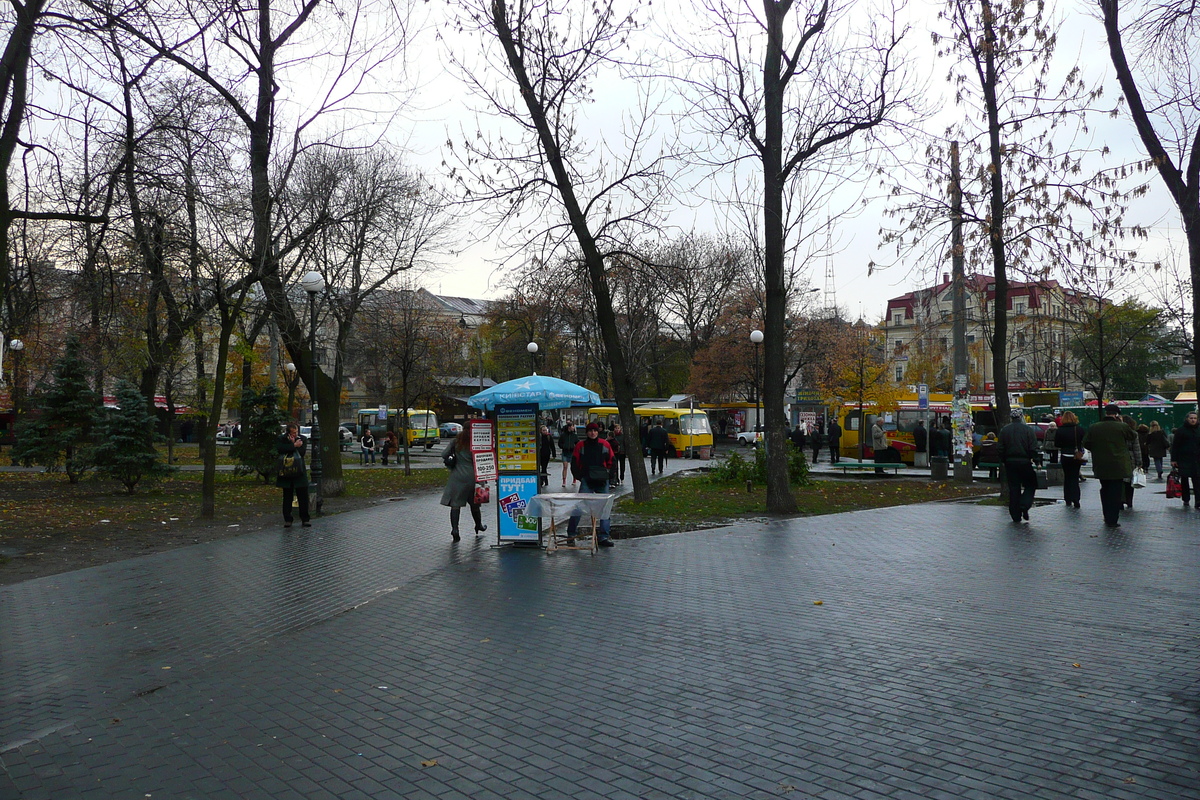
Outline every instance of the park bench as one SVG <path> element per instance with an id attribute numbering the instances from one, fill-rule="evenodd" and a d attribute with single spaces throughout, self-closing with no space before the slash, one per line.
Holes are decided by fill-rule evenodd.
<path id="1" fill-rule="evenodd" d="M 976 469 L 987 469 L 989 474 L 988 476 L 990 480 L 994 480 L 998 479 L 998 470 L 1001 466 L 1001 462 L 991 461 L 980 461 L 975 466 Z"/>
<path id="2" fill-rule="evenodd" d="M 877 469 L 891 470 L 893 474 L 897 474 L 900 470 L 909 468 L 907 464 L 894 462 L 886 462 L 877 464 L 873 462 L 840 462 L 833 465 L 833 468 L 842 470 L 843 474 L 867 472 L 873 472 Z"/>

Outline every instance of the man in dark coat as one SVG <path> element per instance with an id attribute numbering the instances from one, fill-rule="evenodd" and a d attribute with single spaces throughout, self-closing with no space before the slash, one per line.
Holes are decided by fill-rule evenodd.
<path id="1" fill-rule="evenodd" d="M 651 475 L 657 471 L 661 475 L 665 467 L 665 461 L 670 442 L 668 434 L 662 426 L 661 421 L 656 419 L 653 425 L 647 433 L 646 442 L 650 452 L 651 462 Z"/>
<path id="2" fill-rule="evenodd" d="M 1005 468 L 1008 486 L 1009 510 L 1013 522 L 1029 519 L 1029 511 L 1033 506 L 1037 485 L 1037 476 L 1033 464 L 1037 451 L 1037 440 L 1032 428 L 1024 420 L 1021 409 L 1011 409 L 1011 422 L 1001 430 L 999 438 L 999 455 Z"/>
<path id="3" fill-rule="evenodd" d="M 926 453 L 928 445 L 928 430 L 926 429 L 924 420 L 919 420 L 913 433 L 914 437 L 915 453 Z"/>
<path id="4" fill-rule="evenodd" d="M 805 422 L 798 422 L 796 426 L 791 430 L 789 437 L 793 447 L 803 452 L 805 445 Z"/>
<path id="5" fill-rule="evenodd" d="M 1200 476 L 1200 428 L 1196 412 L 1189 412 L 1186 417 L 1184 425 L 1175 430 L 1170 447 L 1171 468 L 1177 471 L 1182 487 L 1182 500 L 1185 507 L 1190 506 L 1191 492 L 1194 487 L 1200 495 L 1200 488 L 1197 488 L 1197 480 Z M 1196 506 L 1200 508 L 1200 497 Z"/>
<path id="6" fill-rule="evenodd" d="M 285 528 L 291 528 L 293 523 L 292 512 L 293 497 L 297 499 L 302 527 L 311 527 L 309 508 L 309 482 L 304 460 L 306 450 L 307 440 L 299 434 L 299 426 L 294 422 L 288 422 L 284 433 L 277 438 L 276 447 L 281 467 L 285 458 L 293 459 L 298 470 L 295 474 L 288 476 L 276 474 L 276 486 L 283 489 L 282 510 Z"/>
<path id="7" fill-rule="evenodd" d="M 842 434 L 842 430 L 835 417 L 829 422 L 827 435 L 831 459 L 831 463 L 839 463 L 840 459 L 840 441 Z"/>
<path id="8" fill-rule="evenodd" d="M 1104 408 L 1105 418 L 1088 429 L 1083 439 L 1083 448 L 1091 452 L 1093 473 L 1100 483 L 1100 498 L 1105 524 L 1110 527 L 1120 527 L 1119 516 L 1125 500 L 1125 481 L 1132 478 L 1133 462 L 1130 455 L 1130 445 L 1136 441 L 1136 432 L 1121 420 L 1121 408 L 1113 403 Z"/>

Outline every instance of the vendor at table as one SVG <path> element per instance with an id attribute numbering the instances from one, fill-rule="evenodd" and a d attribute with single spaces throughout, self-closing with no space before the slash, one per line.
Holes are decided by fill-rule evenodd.
<path id="1" fill-rule="evenodd" d="M 600 437 L 600 424 L 593 422 L 586 427 L 586 437 L 575 446 L 571 463 L 572 475 L 580 484 L 580 493 L 608 494 L 608 484 L 609 472 L 615 461 L 615 456 L 609 443 Z M 601 547 L 614 547 L 611 537 L 609 519 L 600 520 L 598 543 Z M 568 526 L 568 535 L 575 535 L 580 516 L 571 516 Z"/>

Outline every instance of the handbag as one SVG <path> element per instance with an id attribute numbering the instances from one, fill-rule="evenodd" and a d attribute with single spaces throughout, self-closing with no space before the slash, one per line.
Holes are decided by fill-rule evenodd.
<path id="1" fill-rule="evenodd" d="M 480 505 L 490 503 L 490 489 L 486 484 L 476 485 L 474 496 L 474 505 Z"/>
<path id="2" fill-rule="evenodd" d="M 443 462 L 447 469 L 453 470 L 457 463 L 457 456 L 455 450 L 452 450 L 443 456 Z"/>
<path id="3" fill-rule="evenodd" d="M 1146 485 L 1146 472 L 1139 467 L 1133 470 L 1133 473 L 1131 483 L 1134 488 L 1144 488 Z"/>
<path id="4" fill-rule="evenodd" d="M 588 482 L 594 484 L 607 482 L 609 475 L 609 469 L 603 466 L 589 466 L 587 476 Z"/>
<path id="5" fill-rule="evenodd" d="M 277 465 L 277 476 L 286 479 L 296 478 L 300 476 L 302 471 L 303 465 L 302 459 L 298 456 L 291 454 L 280 455 Z"/>
<path id="6" fill-rule="evenodd" d="M 1182 498 L 1183 489 L 1177 469 L 1172 469 L 1167 478 L 1166 483 L 1166 497 L 1170 499 Z"/>

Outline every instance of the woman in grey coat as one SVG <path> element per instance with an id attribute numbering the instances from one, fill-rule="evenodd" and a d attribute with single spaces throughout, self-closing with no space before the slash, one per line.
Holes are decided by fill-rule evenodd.
<path id="1" fill-rule="evenodd" d="M 461 508 L 465 505 L 469 506 L 477 536 L 487 530 L 487 526 L 482 522 L 480 505 L 475 502 L 476 481 L 473 461 L 470 450 L 470 428 L 464 428 L 447 446 L 442 454 L 443 461 L 451 470 L 441 500 L 442 505 L 450 507 L 450 518 L 452 529 L 452 540 L 456 542 L 460 541 L 459 527 Z"/>

